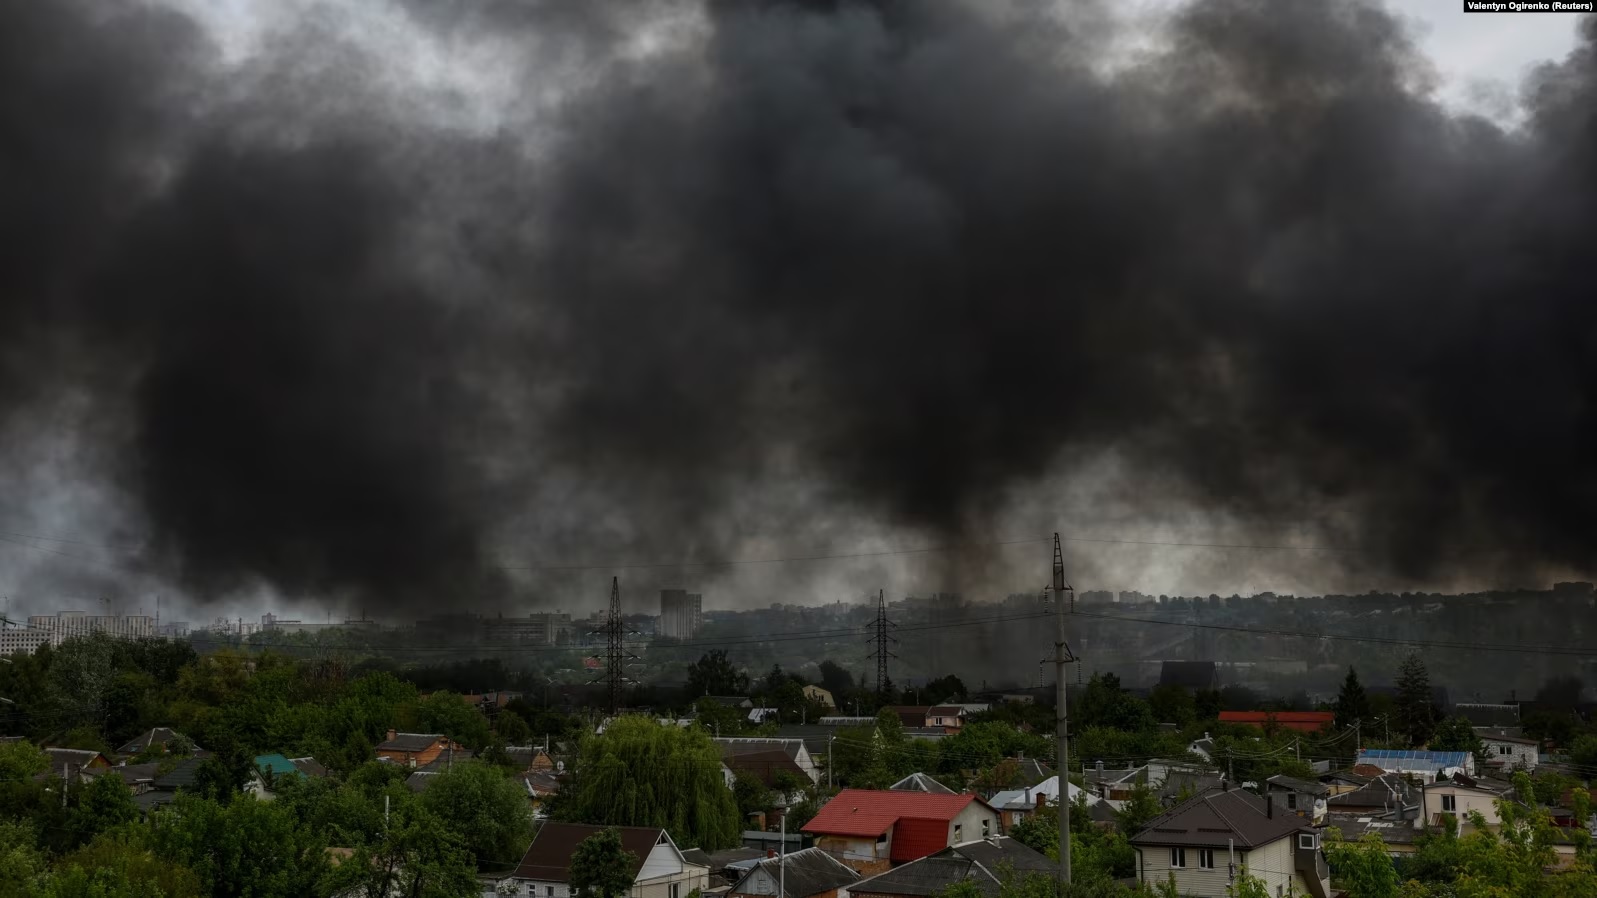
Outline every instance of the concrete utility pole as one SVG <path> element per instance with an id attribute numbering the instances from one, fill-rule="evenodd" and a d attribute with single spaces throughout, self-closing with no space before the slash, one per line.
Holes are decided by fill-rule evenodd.
<path id="1" fill-rule="evenodd" d="M 1068 769 L 1068 722 L 1066 665 L 1076 659 L 1070 653 L 1066 638 L 1066 592 L 1074 592 L 1065 582 L 1061 540 L 1056 532 L 1053 549 L 1052 589 L 1057 629 L 1055 647 L 1057 720 L 1056 725 L 1059 788 L 1058 811 L 1060 878 L 1063 887 L 1071 885 L 1070 809 Z"/>

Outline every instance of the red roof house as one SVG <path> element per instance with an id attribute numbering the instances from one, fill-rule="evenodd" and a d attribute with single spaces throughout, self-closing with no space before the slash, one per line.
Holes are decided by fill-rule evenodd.
<path id="1" fill-rule="evenodd" d="M 995 836 L 999 833 L 999 813 L 975 794 L 940 794 L 883 790 L 845 789 L 832 799 L 802 829 L 815 836 L 817 845 L 865 875 L 882 872 L 894 865 L 916 860 L 951 846 Z"/>
<path id="2" fill-rule="evenodd" d="M 1222 711 L 1219 715 L 1219 722 L 1248 725 L 1264 728 L 1273 719 L 1275 725 L 1281 728 L 1310 733 L 1317 732 L 1331 726 L 1334 720 L 1334 713 L 1329 711 L 1283 711 L 1275 712 L 1253 711 Z"/>

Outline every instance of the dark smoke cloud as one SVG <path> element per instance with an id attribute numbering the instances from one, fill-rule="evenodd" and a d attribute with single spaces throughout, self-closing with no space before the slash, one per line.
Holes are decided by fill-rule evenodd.
<path id="1" fill-rule="evenodd" d="M 1112 454 L 1149 486 L 1148 514 L 1173 500 L 1245 522 L 1322 520 L 1321 533 L 1372 547 L 1362 559 L 1397 577 L 1582 565 L 1593 535 L 1596 324 L 1584 262 L 1593 222 L 1597 26 L 1584 19 L 1580 50 L 1527 81 L 1522 131 L 1443 111 L 1429 96 L 1430 70 L 1400 26 L 1376 4 L 1198 0 L 1175 14 L 1165 49 L 1105 73 L 1103 10 L 1042 5 L 837 3 L 658 4 L 645 25 L 632 4 L 402 3 L 391 10 L 455 47 L 495 45 L 527 97 L 556 93 L 475 131 L 428 120 L 378 52 L 306 20 L 243 69 L 224 66 L 203 30 L 172 12 L 100 13 L 87 3 L 7 4 L 0 13 L 0 246 L 0 413 L 13 423 L 67 391 L 95 397 L 83 438 L 107 448 L 109 478 L 133 496 L 153 535 L 145 563 L 206 596 L 266 583 L 281 591 L 404 601 L 504 595 L 501 546 L 554 560 L 719 553 L 748 535 L 837 537 L 856 514 L 938 538 L 993 534 L 1016 490 L 1055 476 L 1064 462 Z M 639 39 L 674 17 L 694 23 L 674 44 L 638 53 Z"/>

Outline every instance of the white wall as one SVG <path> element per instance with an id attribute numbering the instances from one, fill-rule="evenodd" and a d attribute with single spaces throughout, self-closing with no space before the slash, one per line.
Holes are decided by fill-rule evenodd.
<path id="1" fill-rule="evenodd" d="M 999 814 L 976 801 L 971 801 L 949 825 L 946 844 L 952 845 L 961 842 L 973 841 L 984 838 L 982 821 L 989 821 L 990 830 L 988 835 L 996 836 L 1002 832 Z M 956 840 L 954 833 L 956 825 L 960 827 L 960 836 Z"/>
<path id="2" fill-rule="evenodd" d="M 1483 737 L 1482 742 L 1485 755 L 1489 761 L 1501 761 L 1506 769 L 1522 768 L 1528 771 L 1534 771 L 1539 761 L 1539 753 L 1536 746 L 1506 741 L 1500 741 Z"/>
<path id="3" fill-rule="evenodd" d="M 1497 795 L 1478 791 L 1457 785 L 1438 785 L 1423 790 L 1421 802 L 1422 816 L 1416 821 L 1416 828 L 1433 823 L 1438 813 L 1449 813 L 1455 815 L 1462 829 L 1469 826 L 1467 815 L 1472 811 L 1480 811 L 1488 825 L 1500 825 L 1501 821 L 1496 805 Z M 1450 811 L 1444 810 L 1442 799 L 1444 795 L 1454 797 L 1454 809 Z"/>

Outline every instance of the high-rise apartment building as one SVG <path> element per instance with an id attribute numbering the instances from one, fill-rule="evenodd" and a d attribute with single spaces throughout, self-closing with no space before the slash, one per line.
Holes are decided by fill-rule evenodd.
<path id="1" fill-rule="evenodd" d="M 52 642 L 50 634 L 42 630 L 31 628 L 22 628 L 2 627 L 0 631 L 0 656 L 31 654 L 39 648 Z"/>
<path id="2" fill-rule="evenodd" d="M 129 639 L 155 637 L 155 626 L 153 617 L 145 615 L 94 615 L 83 612 L 73 611 L 49 615 L 35 615 L 28 618 L 28 628 L 44 631 L 54 645 L 68 638 L 100 634 Z"/>
<path id="3" fill-rule="evenodd" d="M 699 630 L 702 624 L 702 594 L 689 593 L 684 589 L 661 589 L 660 617 L 657 635 L 664 637 L 683 639 L 692 638 Z"/>

